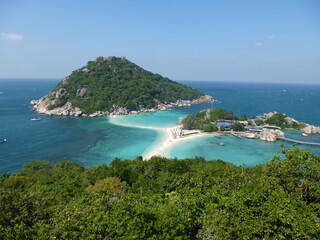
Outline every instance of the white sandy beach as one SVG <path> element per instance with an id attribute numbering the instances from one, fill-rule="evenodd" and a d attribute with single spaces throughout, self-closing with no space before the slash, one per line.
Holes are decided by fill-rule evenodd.
<path id="1" fill-rule="evenodd" d="M 208 135 L 210 133 L 205 133 L 198 131 L 191 131 L 196 133 L 184 136 L 180 136 L 181 128 L 180 126 L 164 128 L 145 126 L 134 125 L 128 124 L 121 122 L 116 121 L 117 116 L 112 116 L 114 117 L 110 117 L 110 122 L 116 125 L 139 128 L 150 129 L 161 131 L 164 135 L 164 136 L 161 141 L 150 149 L 146 150 L 142 155 L 143 159 L 147 160 L 151 158 L 152 156 L 156 156 L 169 157 L 170 150 L 177 144 L 183 141 L 189 140 Z"/>
<path id="2" fill-rule="evenodd" d="M 180 136 L 180 135 L 175 133 L 182 131 L 180 127 L 174 127 L 170 128 L 160 128 L 159 130 L 163 131 L 165 133 L 165 137 L 163 138 L 161 142 L 148 151 L 143 153 L 142 156 L 145 160 L 149 159 L 153 156 L 156 156 L 169 157 L 170 150 L 176 145 L 184 141 L 189 140 L 208 135 L 208 133 L 203 133 L 198 131 L 197 133 L 190 135 L 184 136 Z"/>

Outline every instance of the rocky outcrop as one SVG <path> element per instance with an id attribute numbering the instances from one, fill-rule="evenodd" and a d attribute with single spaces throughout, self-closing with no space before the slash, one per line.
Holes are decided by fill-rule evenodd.
<path id="1" fill-rule="evenodd" d="M 114 105 L 113 106 L 110 110 L 110 114 L 111 116 L 116 115 L 126 115 L 130 114 L 130 111 L 125 107 L 121 107 Z"/>
<path id="2" fill-rule="evenodd" d="M 210 115 L 210 109 L 207 109 L 205 112 L 205 117 L 204 115 L 205 120 L 210 120 L 211 116 Z"/>
<path id="3" fill-rule="evenodd" d="M 257 137 L 255 133 L 250 133 L 248 134 L 247 134 L 246 138 L 253 139 L 255 139 Z"/>
<path id="4" fill-rule="evenodd" d="M 285 134 L 280 130 L 267 129 L 263 129 L 263 130 L 264 131 L 260 132 L 260 136 L 259 136 L 261 140 L 271 142 L 273 142 L 280 138 L 284 138 Z"/>
<path id="5" fill-rule="evenodd" d="M 267 119 L 271 118 L 272 116 L 278 113 L 279 112 L 273 111 L 275 112 L 264 113 L 263 116 Z"/>
<path id="6" fill-rule="evenodd" d="M 57 98 L 67 95 L 68 92 L 67 91 L 65 88 L 62 88 L 58 90 L 55 95 L 55 98 Z"/>
<path id="7" fill-rule="evenodd" d="M 86 87 L 79 87 L 81 88 L 77 89 L 76 93 L 76 97 L 81 98 L 84 96 L 87 91 L 88 88 Z"/>
<path id="8" fill-rule="evenodd" d="M 62 84 L 65 85 L 68 83 L 68 78 L 67 77 L 62 80 Z"/>
<path id="9" fill-rule="evenodd" d="M 136 114 L 147 112 L 153 112 L 161 110 L 165 110 L 169 108 L 176 107 L 180 107 L 191 106 L 192 104 L 196 104 L 209 102 L 213 102 L 215 100 L 211 96 L 205 95 L 197 99 L 191 100 L 177 100 L 176 102 L 165 104 L 158 102 L 154 108 L 146 109 L 148 108 L 141 108 L 140 110 L 132 111 L 124 107 L 114 105 L 109 111 L 98 111 L 94 113 L 90 114 L 84 114 L 80 108 L 74 107 L 72 106 L 71 102 L 67 102 L 64 106 L 56 108 L 49 110 L 48 107 L 53 104 L 56 104 L 58 100 L 56 99 L 50 100 L 49 96 L 46 96 L 38 100 L 33 100 L 29 103 L 33 105 L 33 109 L 37 112 L 43 114 L 49 115 L 66 116 L 76 116 L 74 117 L 83 116 L 90 117 L 105 116 Z M 56 94 L 55 97 L 60 94 L 64 94 L 65 89 L 61 88 Z M 79 93 L 79 98 L 81 95 L 81 89 L 85 89 L 88 87 L 83 87 L 78 89 Z M 83 90 L 84 95 L 86 91 Z"/>
<path id="10" fill-rule="evenodd" d="M 320 133 L 320 127 L 318 127 L 311 125 L 307 124 L 305 128 L 302 129 L 302 132 L 306 134 L 311 134 Z"/>
<path id="11" fill-rule="evenodd" d="M 69 102 L 67 102 L 64 106 L 49 110 L 48 107 L 49 106 L 55 103 L 56 100 L 49 100 L 49 98 L 45 97 L 38 100 L 32 100 L 31 103 L 32 104 L 34 105 L 33 108 L 36 112 L 43 114 L 49 115 L 66 116 L 81 116 L 82 114 L 82 112 L 80 108 L 73 108 L 72 104 Z"/>

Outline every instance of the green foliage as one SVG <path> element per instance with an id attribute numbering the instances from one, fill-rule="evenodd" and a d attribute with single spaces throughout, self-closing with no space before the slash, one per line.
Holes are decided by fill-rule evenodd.
<path id="1" fill-rule="evenodd" d="M 280 126 L 278 127 L 285 128 L 290 127 L 286 119 L 285 120 L 286 116 L 287 115 L 278 113 L 275 114 L 271 117 L 265 121 L 267 123 L 271 125 Z"/>
<path id="2" fill-rule="evenodd" d="M 219 128 L 215 125 L 211 124 L 208 124 L 203 126 L 203 131 L 206 132 L 211 132 L 219 130 L 217 129 Z"/>
<path id="3" fill-rule="evenodd" d="M 255 122 L 257 126 L 264 125 L 264 121 L 260 120 L 261 119 L 256 119 Z"/>
<path id="4" fill-rule="evenodd" d="M 68 99 L 65 97 L 58 99 L 57 103 L 53 104 L 48 106 L 48 110 L 50 110 L 64 106 Z"/>
<path id="5" fill-rule="evenodd" d="M 62 80 L 53 90 L 55 92 L 62 88 L 67 89 L 67 95 L 60 97 L 57 103 L 48 107 L 51 109 L 62 106 L 69 100 L 74 107 L 79 107 L 83 112 L 88 113 L 99 111 L 109 111 L 115 105 L 127 108 L 133 110 L 137 110 L 142 106 L 147 108 L 151 108 L 155 106 L 157 102 L 166 103 L 174 102 L 179 99 L 186 100 L 196 99 L 204 94 L 193 88 L 175 82 L 158 74 L 154 74 L 143 69 L 130 61 L 112 57 L 112 62 L 102 57 L 98 57 L 95 61 L 89 61 L 87 65 L 78 70 L 73 71 L 67 78 L 67 83 L 63 84 Z M 83 97 L 76 97 L 77 90 L 82 87 L 88 88 Z"/>
<path id="6" fill-rule="evenodd" d="M 200 157 L 182 160 L 153 157 L 148 162 L 138 158 L 133 161 L 116 159 L 108 166 L 102 166 L 86 169 L 74 162 L 64 161 L 53 163 L 45 161 L 34 161 L 29 163 L 19 172 L 10 175 L 6 173 L 0 177 L 0 239 L 317 239 L 320 233 L 320 157 L 307 151 L 296 148 L 292 150 L 284 149 L 285 158 L 275 157 L 266 164 L 245 168 L 221 161 L 206 161 Z"/>
<path id="7" fill-rule="evenodd" d="M 235 120 L 237 119 L 236 115 L 235 117 L 232 111 L 230 111 L 224 110 L 220 108 L 216 108 L 210 111 L 210 121 L 215 121 L 220 119 L 231 120 Z"/>
<path id="8" fill-rule="evenodd" d="M 125 186 L 125 182 L 121 182 L 119 178 L 113 177 L 108 177 L 106 178 L 98 181 L 93 185 L 89 185 L 86 189 L 87 192 L 93 192 L 109 190 L 117 192 L 121 192 L 124 188 Z"/>
<path id="9" fill-rule="evenodd" d="M 231 128 L 235 131 L 244 131 L 244 127 L 246 127 L 244 125 L 239 123 L 234 123 L 236 124 L 233 124 Z"/>
<path id="10" fill-rule="evenodd" d="M 234 115 L 232 111 L 227 111 L 220 108 L 216 108 L 212 110 L 209 110 L 211 109 L 201 111 L 201 112 L 194 114 L 189 115 L 182 120 L 183 128 L 188 130 L 197 129 L 203 130 L 206 132 L 216 131 L 218 127 L 213 125 L 212 122 L 223 119 L 228 120 L 236 120 L 243 121 L 248 119 L 244 116 L 240 116 L 238 117 Z M 239 126 L 237 126 L 237 128 L 242 128 Z"/>
<path id="11" fill-rule="evenodd" d="M 237 116 L 237 120 L 242 121 L 246 121 L 248 119 L 247 116 L 243 115 L 242 115 L 238 117 Z"/>
<path id="12" fill-rule="evenodd" d="M 299 130 L 306 127 L 307 126 L 303 123 L 292 122 L 291 127 L 295 129 Z"/>
<path id="13" fill-rule="evenodd" d="M 202 129 L 204 124 L 209 124 L 210 122 L 209 120 L 204 118 L 205 114 L 205 111 L 201 111 L 201 112 L 194 114 L 189 115 L 182 120 L 183 128 L 186 129 L 190 130 L 193 129 Z"/>

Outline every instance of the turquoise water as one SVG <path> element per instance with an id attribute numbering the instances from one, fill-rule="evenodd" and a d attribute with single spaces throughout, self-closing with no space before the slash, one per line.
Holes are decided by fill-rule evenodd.
<path id="1" fill-rule="evenodd" d="M 163 128 L 170 127 L 174 127 L 178 121 L 180 117 L 182 117 L 186 116 L 187 112 L 185 110 L 187 109 L 180 108 L 176 108 L 173 110 L 171 109 L 167 111 L 160 111 L 153 113 L 144 113 L 136 115 L 120 116 L 116 116 L 115 118 L 111 117 L 111 122 L 113 122 L 120 125 L 139 126 L 150 127 L 158 127 Z"/>
<path id="2" fill-rule="evenodd" d="M 220 101 L 212 104 L 200 104 L 185 108 L 176 108 L 168 111 L 120 117 L 116 119 L 117 125 L 111 123 L 108 117 L 92 118 L 54 117 L 35 114 L 31 109 L 29 103 L 33 99 L 37 99 L 45 95 L 56 85 L 59 80 L 2 80 L 0 82 L 0 138 L 7 138 L 8 142 L 0 145 L 0 174 L 4 172 L 13 172 L 21 169 L 23 164 L 35 159 L 44 159 L 52 161 L 57 161 L 61 159 L 68 159 L 80 162 L 87 167 L 93 165 L 108 164 L 116 157 L 123 159 L 133 159 L 141 155 L 161 140 L 163 136 L 156 130 L 122 126 L 127 124 L 154 127 L 173 127 L 180 117 L 208 108 L 220 107 L 231 110 L 238 114 L 246 114 L 250 117 L 266 112 L 275 111 L 284 112 L 298 120 L 303 121 L 316 125 L 320 125 L 320 111 L 318 105 L 320 101 L 320 85 L 300 85 L 262 84 L 203 82 L 189 82 L 188 84 L 201 90 Z M 240 165 L 252 165 L 265 162 L 270 159 L 273 155 L 281 153 L 281 142 L 270 143 L 247 139 L 240 140 L 229 136 L 224 136 L 223 141 L 227 144 L 223 147 L 210 144 L 212 140 L 208 137 L 177 145 L 169 154 L 174 157 L 203 156 L 207 159 L 222 159 Z M 307 141 L 320 142 L 320 134 L 302 138 Z M 300 132 L 292 131 L 286 134 L 296 139 L 301 138 Z M 319 154 L 319 147 L 303 146 Z M 42 121 L 30 121 L 30 118 L 41 117 Z M 289 148 L 292 144 L 285 143 Z"/>
<path id="3" fill-rule="evenodd" d="M 70 159 L 83 163 L 85 167 L 96 166 L 103 164 L 109 164 L 113 159 L 117 157 L 121 159 L 134 159 L 142 155 L 146 151 L 153 146 L 162 139 L 163 136 L 157 131 L 150 129 L 146 129 L 131 127 L 126 127 L 114 125 L 109 123 L 109 117 L 102 117 L 98 120 L 103 126 L 109 126 L 101 131 L 103 135 L 95 144 L 89 147 L 87 151 L 83 152 L 71 157 Z M 95 128 L 95 125 L 91 125 L 86 127 Z"/>
<path id="4" fill-rule="evenodd" d="M 220 159 L 226 161 L 231 162 L 237 165 L 252 166 L 266 162 L 276 155 L 283 156 L 282 151 L 282 147 L 293 148 L 292 144 L 284 141 L 268 142 L 257 139 L 248 139 L 244 138 L 240 139 L 228 134 L 224 135 L 220 135 L 218 140 L 215 136 L 206 136 L 189 141 L 181 142 L 183 143 L 177 145 L 168 153 L 168 157 L 177 158 L 188 158 L 197 156 L 201 156 L 207 159 L 216 160 Z M 320 155 L 320 147 L 316 147 L 301 145 L 299 147 L 310 150 Z M 209 142 L 220 142 L 225 144 L 223 147 Z M 296 133 L 290 135 L 301 135 L 299 131 L 295 131 Z M 317 139 L 319 142 L 319 135 Z"/>
<path id="5" fill-rule="evenodd" d="M 57 117 L 35 114 L 28 103 L 33 99 L 37 99 L 45 95 L 57 84 L 58 80 L 0 80 L 0 138 L 6 138 L 7 142 L 0 145 L 0 174 L 6 172 L 13 172 L 21 169 L 22 165 L 32 160 L 40 159 L 44 160 L 57 161 L 63 159 L 68 159 L 81 162 L 86 166 L 99 165 L 104 163 L 109 164 L 116 156 L 125 159 L 133 159 L 139 156 L 153 143 L 161 136 L 155 130 L 131 128 L 114 125 L 109 123 L 107 117 L 91 118 Z M 32 121 L 29 119 L 42 117 L 42 121 Z"/>

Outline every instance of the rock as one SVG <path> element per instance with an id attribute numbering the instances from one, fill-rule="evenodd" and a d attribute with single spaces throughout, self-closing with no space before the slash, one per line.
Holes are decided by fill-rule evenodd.
<path id="1" fill-rule="evenodd" d="M 88 88 L 86 87 L 82 87 L 78 89 L 77 88 L 76 97 L 81 98 L 84 96 Z"/>
<path id="2" fill-rule="evenodd" d="M 255 133 L 251 133 L 246 136 L 246 137 L 250 139 L 252 139 L 256 138 L 256 134 Z"/>
<path id="3" fill-rule="evenodd" d="M 275 134 L 277 138 L 284 138 L 285 137 L 285 133 L 280 130 L 276 129 L 275 131 L 274 129 L 274 134 Z"/>
<path id="4" fill-rule="evenodd" d="M 67 90 L 65 88 L 61 88 L 58 92 L 57 90 L 55 97 L 58 98 L 66 95 L 67 94 Z"/>
<path id="5" fill-rule="evenodd" d="M 112 116 L 113 115 L 125 115 L 129 114 L 129 110 L 125 107 L 121 107 L 114 105 L 113 106 L 110 110 L 109 114 Z"/>
<path id="6" fill-rule="evenodd" d="M 274 111 L 276 112 L 263 113 L 265 114 L 263 114 L 265 118 L 266 116 L 266 119 L 269 119 L 270 118 L 274 115 L 278 113 L 278 112 Z"/>
<path id="7" fill-rule="evenodd" d="M 91 71 L 86 68 L 85 67 L 82 71 L 85 73 L 91 73 L 89 72 Z"/>
<path id="8" fill-rule="evenodd" d="M 207 120 L 209 120 L 211 118 L 210 113 L 211 110 L 209 109 L 207 109 L 205 113 L 204 119 L 205 118 Z"/>
<path id="9" fill-rule="evenodd" d="M 64 85 L 68 84 L 67 83 L 68 78 L 64 78 L 62 81 L 62 84 Z"/>
<path id="10" fill-rule="evenodd" d="M 307 125 L 306 127 L 302 129 L 302 132 L 306 134 L 311 134 L 320 133 L 320 127 L 318 127 L 311 125 Z"/>
<path id="11" fill-rule="evenodd" d="M 274 142 L 275 141 L 280 138 L 284 138 L 285 134 L 280 130 L 267 129 L 263 129 L 262 133 L 261 131 L 260 134 L 260 139 L 264 141 Z"/>
<path id="12" fill-rule="evenodd" d="M 82 114 L 82 112 L 80 108 L 76 107 L 74 110 L 74 114 L 72 114 L 76 117 L 83 115 Z"/>
<path id="13" fill-rule="evenodd" d="M 112 62 L 113 58 L 112 56 L 111 56 L 104 57 L 104 60 L 108 60 L 106 61 Z"/>
<path id="14" fill-rule="evenodd" d="M 167 104 L 160 103 L 159 101 L 155 100 L 156 104 L 156 107 L 148 109 L 146 108 L 141 108 L 137 111 L 131 111 L 125 107 L 122 107 L 114 105 L 112 107 L 109 111 L 98 111 L 94 113 L 90 114 L 84 114 L 79 107 L 73 108 L 71 102 L 67 102 L 64 106 L 50 110 L 48 110 L 48 107 L 59 102 L 58 99 L 49 100 L 51 99 L 47 96 L 46 96 L 38 100 L 33 100 L 29 103 L 33 105 L 33 109 L 37 112 L 43 114 L 49 115 L 68 116 L 72 116 L 79 117 L 77 116 L 90 117 L 104 116 L 111 115 L 109 116 L 118 115 L 136 114 L 144 112 L 155 112 L 159 110 L 165 110 L 169 108 L 180 106 L 190 106 L 191 104 L 195 104 L 215 101 L 211 96 L 206 95 L 191 101 L 189 100 L 178 100 L 175 102 Z M 89 86 L 82 86 L 76 91 L 76 96 L 80 98 L 84 96 Z M 54 94 L 54 92 L 50 93 L 55 95 L 56 99 L 67 94 L 66 88 L 62 88 Z"/>

